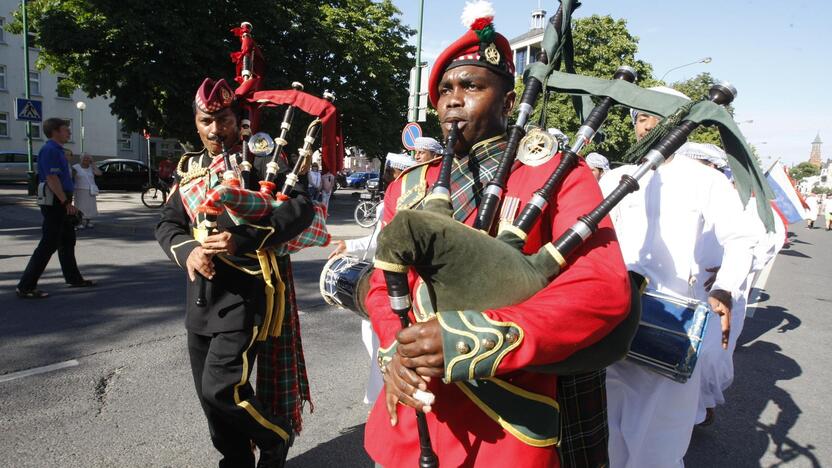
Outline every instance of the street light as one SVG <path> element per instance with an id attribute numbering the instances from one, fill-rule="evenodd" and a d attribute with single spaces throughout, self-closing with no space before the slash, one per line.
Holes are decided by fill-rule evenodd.
<path id="1" fill-rule="evenodd" d="M 660 81 L 664 81 L 664 78 L 672 71 L 685 67 L 701 63 L 706 64 L 710 63 L 713 59 L 710 57 L 704 57 L 704 58 L 688 63 L 671 68 L 664 73 L 660 79 Z"/>
<path id="2" fill-rule="evenodd" d="M 82 101 L 77 101 L 76 106 L 80 113 L 80 153 L 83 154 L 84 150 L 84 138 L 85 134 L 84 125 L 84 111 L 87 105 Z"/>

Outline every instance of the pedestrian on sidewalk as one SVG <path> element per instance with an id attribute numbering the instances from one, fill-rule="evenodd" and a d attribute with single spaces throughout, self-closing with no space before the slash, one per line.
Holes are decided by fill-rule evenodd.
<path id="1" fill-rule="evenodd" d="M 83 214 L 83 223 L 77 229 L 92 228 L 93 226 L 90 220 L 98 216 L 97 201 L 97 197 L 99 190 L 95 182 L 94 177 L 102 174 L 100 170 L 94 165 L 92 157 L 87 153 L 81 154 L 81 162 L 73 165 L 73 180 L 75 188 L 75 205 Z"/>
<path id="2" fill-rule="evenodd" d="M 814 224 L 819 214 L 820 208 L 820 201 L 817 195 L 812 192 L 805 200 L 808 207 L 806 213 L 807 229 L 814 229 Z"/>
<path id="3" fill-rule="evenodd" d="M 826 195 L 826 198 L 824 202 L 823 209 L 824 214 L 825 218 L 826 228 L 827 231 L 832 230 L 832 193 Z"/>
<path id="4" fill-rule="evenodd" d="M 328 216 L 328 207 L 329 201 L 331 197 L 335 187 L 335 177 L 333 173 L 328 171 L 321 176 L 321 196 L 322 202 L 326 209 L 326 211 Z"/>
<path id="5" fill-rule="evenodd" d="M 64 279 L 70 287 L 94 287 L 94 281 L 84 279 L 78 268 L 75 256 L 76 235 L 71 221 L 78 211 L 72 203 L 74 188 L 71 171 L 62 145 L 69 141 L 71 132 L 68 122 L 58 118 L 50 118 L 43 123 L 43 132 L 49 139 L 39 151 L 37 160 L 39 185 L 38 189 L 40 209 L 43 217 L 42 238 L 33 253 L 17 286 L 16 293 L 19 298 L 28 299 L 48 298 L 48 293 L 37 289 L 37 283 L 53 254 L 57 251 Z"/>
<path id="6" fill-rule="evenodd" d="M 308 173 L 308 193 L 311 200 L 315 201 L 319 201 L 322 199 L 320 198 L 322 183 L 321 174 L 317 163 L 312 163 L 310 171 Z"/>

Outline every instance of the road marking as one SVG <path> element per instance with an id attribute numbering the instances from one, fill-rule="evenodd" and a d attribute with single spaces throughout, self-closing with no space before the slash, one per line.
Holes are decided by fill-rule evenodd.
<path id="1" fill-rule="evenodd" d="M 0 232 L 15 232 L 24 231 L 39 230 L 43 229 L 39 226 L 37 227 L 28 227 L 14 228 L 10 228 L 0 229 Z"/>
<path id="2" fill-rule="evenodd" d="M 78 366 L 79 362 L 75 359 L 66 361 L 35 368 L 25 370 L 3 375 L 0 375 L 0 383 L 1 383 L 48 372 L 65 368 Z"/>

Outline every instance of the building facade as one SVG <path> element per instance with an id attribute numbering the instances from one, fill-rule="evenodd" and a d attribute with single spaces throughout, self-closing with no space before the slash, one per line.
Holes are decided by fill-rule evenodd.
<path id="1" fill-rule="evenodd" d="M 111 99 L 104 97 L 91 98 L 77 88 L 69 93 L 58 90 L 58 84 L 65 78 L 47 69 L 39 71 L 35 66 L 39 51 L 33 45 L 35 36 L 30 34 L 29 44 L 30 98 L 42 102 L 43 119 L 57 117 L 69 121 L 72 132 L 72 140 L 65 146 L 76 154 L 80 153 L 81 139 L 81 117 L 76 103 L 84 101 L 84 150 L 98 160 L 117 157 L 147 161 L 147 143 L 139 134 L 123 131 L 118 118 L 112 114 L 109 106 Z M 0 151 L 27 153 L 27 123 L 16 119 L 15 99 L 25 97 L 23 37 L 19 34 L 12 34 L 2 28 L 12 20 L 13 13 L 20 8 L 20 0 L 0 0 Z M 151 156 L 176 156 L 182 152 L 176 140 L 151 138 Z M 32 147 L 35 154 L 47 140 L 42 131 L 42 123 L 32 123 Z"/>
<path id="2" fill-rule="evenodd" d="M 522 75 L 528 65 L 537 61 L 537 57 L 541 50 L 541 45 L 545 29 L 546 11 L 538 8 L 532 12 L 530 27 L 529 31 L 509 41 L 513 55 L 515 66 L 515 77 Z"/>

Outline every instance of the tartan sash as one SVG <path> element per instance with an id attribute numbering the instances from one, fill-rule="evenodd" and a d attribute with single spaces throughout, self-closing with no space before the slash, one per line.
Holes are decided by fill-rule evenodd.
<path id="1" fill-rule="evenodd" d="M 295 253 L 307 247 L 324 247 L 330 244 L 331 236 L 327 231 L 326 222 L 326 210 L 323 204 L 314 201 L 314 208 L 315 212 L 311 225 L 305 229 L 302 233 L 293 239 L 281 245 L 275 249 L 275 254 L 279 256 L 287 255 Z"/>
<path id="2" fill-rule="evenodd" d="M 222 157 L 218 156 L 213 158 L 207 169 L 206 174 L 181 183 L 179 189 L 185 210 L 190 219 L 193 224 L 198 224 L 198 207 L 205 201 L 208 191 L 219 184 L 221 180 L 221 175 L 225 170 L 225 166 Z M 187 162 L 192 167 L 195 162 L 197 167 L 201 167 L 202 157 L 205 152 L 193 157 Z M 234 158 L 231 158 L 233 169 L 237 169 L 235 165 Z"/>
<path id="3" fill-rule="evenodd" d="M 473 213 L 477 210 L 480 200 L 480 195 L 486 184 L 493 178 L 506 145 L 504 136 L 500 135 L 483 141 L 474 146 L 467 157 L 455 160 L 451 175 L 451 198 L 454 211 L 453 218 L 460 222 L 464 222 Z"/>

